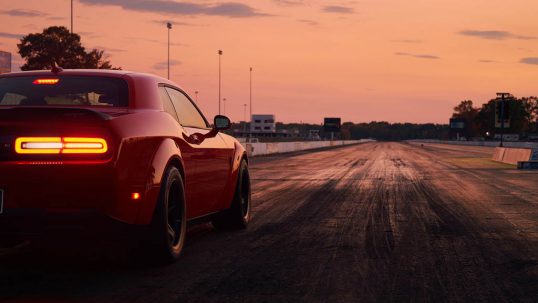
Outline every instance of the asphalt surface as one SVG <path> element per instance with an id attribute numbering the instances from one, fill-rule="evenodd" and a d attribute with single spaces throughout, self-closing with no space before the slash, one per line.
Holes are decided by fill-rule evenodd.
<path id="1" fill-rule="evenodd" d="M 322 151 L 252 159 L 251 168 L 253 187 L 253 219 L 247 231 L 219 232 L 206 223 L 191 230 L 182 258 L 174 265 L 157 267 L 130 258 L 136 248 L 120 249 L 115 254 L 103 253 L 102 247 L 112 249 L 114 243 L 93 242 L 41 248 L 25 245 L 15 249 L 0 250 L 0 301 L 55 302 L 400 302 L 535 302 L 538 298 L 538 171 L 517 171 L 513 166 L 491 162 L 492 148 L 440 145 L 415 145 L 400 143 L 370 143 Z"/>

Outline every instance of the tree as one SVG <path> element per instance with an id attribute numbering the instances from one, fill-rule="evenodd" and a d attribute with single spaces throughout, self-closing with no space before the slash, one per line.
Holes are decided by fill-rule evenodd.
<path id="1" fill-rule="evenodd" d="M 459 118 L 465 120 L 465 128 L 464 133 L 467 138 L 479 136 L 479 132 L 477 128 L 476 120 L 479 110 L 473 106 L 473 101 L 469 100 L 465 100 L 460 102 L 458 106 L 454 107 L 454 112 L 451 118 Z"/>
<path id="2" fill-rule="evenodd" d="M 466 118 L 470 116 L 475 116 L 478 111 L 477 109 L 473 107 L 473 101 L 471 100 L 463 100 L 465 101 L 461 101 L 459 105 L 455 107 L 454 108 L 453 118 Z"/>
<path id="3" fill-rule="evenodd" d="M 532 96 L 527 98 L 523 98 L 525 105 L 526 109 L 529 114 L 530 123 L 529 128 L 529 132 L 534 134 L 538 133 L 538 97 L 534 97 Z"/>
<path id="4" fill-rule="evenodd" d="M 109 61 L 104 58 L 104 51 L 95 49 L 88 52 L 82 45 L 78 34 L 70 33 L 66 27 L 60 26 L 53 26 L 44 29 L 42 33 L 29 34 L 21 38 L 21 42 L 17 44 L 21 57 L 25 60 L 25 64 L 21 66 L 21 70 L 36 70 L 51 69 L 54 65 L 69 69 L 121 69 L 112 67 Z"/>

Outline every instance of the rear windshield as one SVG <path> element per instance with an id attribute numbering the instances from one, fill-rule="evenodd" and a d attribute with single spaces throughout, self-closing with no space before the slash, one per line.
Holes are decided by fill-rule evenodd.
<path id="1" fill-rule="evenodd" d="M 128 89 L 127 84 L 124 80 L 116 78 L 98 77 L 90 77 L 53 76 L 49 77 L 22 77 L 0 78 L 0 106 L 92 106 L 115 107 L 128 107 Z"/>

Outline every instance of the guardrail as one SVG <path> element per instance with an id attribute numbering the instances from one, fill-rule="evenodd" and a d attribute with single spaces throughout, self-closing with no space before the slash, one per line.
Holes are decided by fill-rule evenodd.
<path id="1" fill-rule="evenodd" d="M 439 140 L 409 140 L 410 142 L 427 143 L 448 144 L 455 145 L 478 146 L 495 147 L 499 147 L 500 142 L 496 141 L 461 141 Z M 533 149 L 538 148 L 538 142 L 514 142 L 507 141 L 503 142 L 503 147 L 520 148 L 529 148 Z"/>
<path id="2" fill-rule="evenodd" d="M 375 140 L 364 139 L 362 140 L 354 140 L 322 141 L 289 142 L 267 143 L 240 143 L 246 148 L 248 156 L 255 156 L 276 154 L 300 151 L 330 147 L 349 145 L 370 142 Z"/>

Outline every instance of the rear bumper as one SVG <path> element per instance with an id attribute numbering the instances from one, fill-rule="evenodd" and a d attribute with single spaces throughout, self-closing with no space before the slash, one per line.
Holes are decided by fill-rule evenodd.
<path id="1" fill-rule="evenodd" d="M 30 227 L 35 226 L 39 229 L 56 221 L 63 224 L 62 220 L 77 222 L 81 217 L 88 218 L 108 217 L 118 221 L 131 224 L 137 224 L 137 217 L 142 199 L 135 201 L 131 199 L 131 192 L 144 190 L 143 186 L 132 185 L 122 181 L 111 163 L 93 164 L 36 165 L 0 164 L 0 188 L 3 192 L 3 212 L 0 216 L 0 232 L 2 232 L 2 224 L 13 226 L 27 225 Z M 13 221 L 25 222 L 19 224 Z M 141 192 L 143 198 L 145 193 Z"/>
<path id="2" fill-rule="evenodd" d="M 26 237 L 56 234 L 73 231 L 79 233 L 85 233 L 93 235 L 106 235 L 112 232 L 116 233 L 122 231 L 126 231 L 130 225 L 122 223 L 107 216 L 100 212 L 91 209 L 65 210 L 59 211 L 55 210 L 33 209 L 7 209 L 0 217 L 0 239 L 6 236 L 11 236 Z"/>

